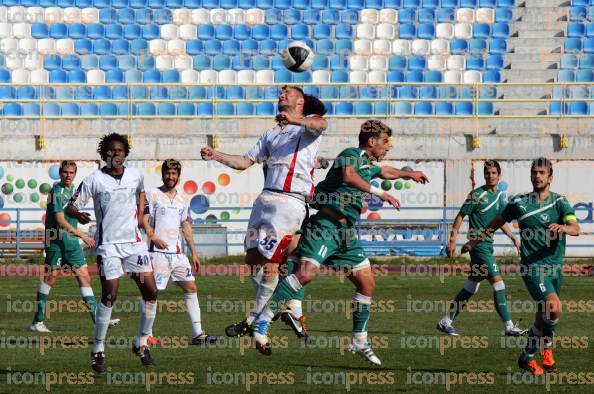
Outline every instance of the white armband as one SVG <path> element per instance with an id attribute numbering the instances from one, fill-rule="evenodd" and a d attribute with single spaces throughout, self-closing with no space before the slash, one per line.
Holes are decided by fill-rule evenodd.
<path id="1" fill-rule="evenodd" d="M 384 192 L 381 188 L 373 185 L 370 185 L 370 193 L 375 195 L 381 197 L 383 196 Z"/>

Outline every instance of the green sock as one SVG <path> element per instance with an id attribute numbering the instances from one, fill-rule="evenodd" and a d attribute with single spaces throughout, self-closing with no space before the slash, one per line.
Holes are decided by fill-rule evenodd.
<path id="1" fill-rule="evenodd" d="M 370 315 L 370 303 L 353 302 L 353 310 L 352 314 L 353 320 L 353 332 L 354 334 L 368 331 L 368 323 Z"/>
<path id="2" fill-rule="evenodd" d="M 530 362 L 534 359 L 534 355 L 538 352 L 540 339 L 542 333 L 533 325 L 530 329 L 528 336 L 527 342 L 524 351 L 523 349 L 522 357 L 526 362 Z"/>
<path id="3" fill-rule="evenodd" d="M 295 299 L 299 299 L 299 293 L 303 292 L 303 288 L 297 279 L 294 275 L 289 275 L 279 282 L 269 304 L 270 307 L 273 312 L 279 312 L 281 305 L 285 304 L 288 300 Z"/>
<path id="4" fill-rule="evenodd" d="M 44 321 L 45 315 L 46 305 L 47 299 L 51 290 L 51 286 L 50 286 L 43 282 L 41 282 L 37 294 L 36 311 L 34 317 L 33 323 L 42 322 Z"/>
<path id="5" fill-rule="evenodd" d="M 506 300 L 505 289 L 501 289 L 503 290 L 498 290 L 493 292 L 494 303 L 497 312 L 501 318 L 505 322 L 511 320 L 511 315 L 508 308 Z"/>
<path id="6" fill-rule="evenodd" d="M 95 316 L 96 312 L 97 304 L 96 298 L 93 296 L 85 296 L 84 295 L 83 300 L 89 309 L 89 310 L 93 323 L 95 323 Z"/>
<path id="7" fill-rule="evenodd" d="M 543 319 L 543 327 L 542 331 L 543 343 L 543 349 L 549 349 L 553 347 L 553 340 L 558 320 L 548 320 Z"/>
<path id="8" fill-rule="evenodd" d="M 467 302 L 474 294 L 470 292 L 463 288 L 462 288 L 455 298 L 450 307 L 449 316 L 453 321 L 456 317 L 462 310 Z"/>
<path id="9" fill-rule="evenodd" d="M 298 270 L 299 264 L 296 263 L 294 259 L 294 258 L 289 257 L 291 258 L 288 258 L 286 263 L 287 267 L 287 276 L 293 274 Z M 303 287 L 296 293 L 296 297 L 292 298 L 300 301 L 304 301 L 304 296 L 305 292 Z"/>

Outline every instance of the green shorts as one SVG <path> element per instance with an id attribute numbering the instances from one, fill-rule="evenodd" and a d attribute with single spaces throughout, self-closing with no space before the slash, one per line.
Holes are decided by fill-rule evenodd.
<path id="1" fill-rule="evenodd" d="M 530 294 L 535 301 L 544 301 L 549 294 L 560 294 L 563 278 L 562 265 L 556 264 L 532 264 L 528 265 L 522 264 L 520 266 L 522 270 L 522 278 Z"/>
<path id="2" fill-rule="evenodd" d="M 86 261 L 81 247 L 73 249 L 67 249 L 62 245 L 51 244 L 49 248 L 46 248 L 46 252 L 45 265 L 49 267 L 51 271 L 59 269 L 66 265 L 76 269 L 86 265 Z"/>
<path id="3" fill-rule="evenodd" d="M 480 281 L 487 278 L 501 275 L 501 273 L 493 255 L 493 243 L 480 243 L 470 251 L 471 260 L 470 265 L 471 270 L 468 276 L 476 281 Z"/>
<path id="4" fill-rule="evenodd" d="M 318 266 L 324 265 L 352 272 L 368 267 L 370 267 L 370 263 L 358 241 L 357 232 L 356 228 L 343 223 L 319 213 L 310 218 L 303 231 L 298 249 L 299 254 L 303 260 L 312 262 Z"/>

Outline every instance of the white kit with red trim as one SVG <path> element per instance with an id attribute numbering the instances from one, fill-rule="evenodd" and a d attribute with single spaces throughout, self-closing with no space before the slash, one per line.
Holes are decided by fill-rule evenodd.
<path id="1" fill-rule="evenodd" d="M 163 249 L 158 248 L 152 241 L 149 246 L 149 252 L 154 252 L 173 253 L 177 254 L 182 252 L 181 245 L 181 238 L 180 229 L 183 222 L 188 220 L 189 210 L 189 196 L 178 189 L 173 197 L 168 196 L 157 187 L 148 191 L 146 195 L 146 202 L 145 213 L 150 213 L 150 222 L 155 232 L 155 237 L 167 243 L 167 248 Z"/>

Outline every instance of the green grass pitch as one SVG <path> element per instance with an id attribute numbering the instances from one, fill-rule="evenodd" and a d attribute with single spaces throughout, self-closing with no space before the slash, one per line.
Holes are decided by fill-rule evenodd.
<path id="1" fill-rule="evenodd" d="M 454 323 L 463 336 L 454 340 L 435 331 L 435 324 L 443 314 L 443 307 L 457 292 L 466 279 L 462 276 L 446 277 L 443 283 L 436 277 L 391 276 L 378 276 L 369 329 L 375 352 L 382 361 L 381 367 L 375 367 L 349 352 L 345 345 L 352 329 L 348 308 L 353 292 L 352 284 L 337 277 L 318 277 L 307 289 L 304 309 L 314 343 L 312 348 L 304 348 L 282 322 L 272 324 L 273 356 L 267 357 L 259 355 L 246 338 L 240 341 L 225 338 L 217 345 L 201 348 L 188 344 L 190 329 L 179 289 L 172 285 L 159 296 L 160 305 L 153 332 L 164 342 L 151 351 L 157 365 L 147 369 L 131 354 L 130 343 L 138 327 L 137 290 L 128 278 L 121 281 L 119 310 L 111 316 L 122 319 L 121 324 L 109 330 L 106 360 L 109 372 L 101 377 L 90 372 L 89 357 L 93 331 L 89 316 L 78 304 L 80 298 L 74 278 L 61 277 L 49 297 L 55 310 L 45 322 L 53 332 L 42 337 L 28 331 L 39 278 L 6 277 L 0 278 L 0 393 L 29 392 L 125 393 L 150 391 L 156 393 L 189 392 L 388 392 L 472 392 L 491 393 L 594 392 L 594 329 L 593 277 L 566 277 L 561 296 L 566 305 L 557 333 L 560 339 L 555 352 L 560 372 L 537 380 L 518 371 L 517 359 L 522 347 L 522 339 L 506 340 L 502 335 L 502 325 L 492 306 L 490 285 L 485 282 L 469 307 Z M 254 296 L 251 283 L 230 276 L 197 277 L 203 325 L 210 334 L 223 334 L 225 326 L 241 319 L 245 312 L 245 302 Z M 528 327 L 533 317 L 527 292 L 520 278 L 510 276 L 506 281 L 508 298 L 514 301 L 512 312 L 514 320 L 522 319 L 521 326 Z M 94 277 L 94 292 L 99 295 L 99 281 Z"/>

